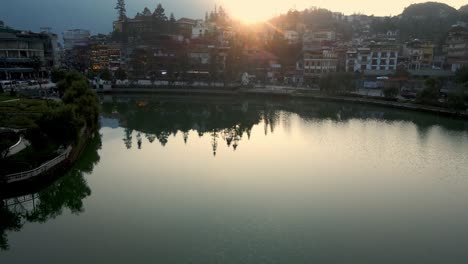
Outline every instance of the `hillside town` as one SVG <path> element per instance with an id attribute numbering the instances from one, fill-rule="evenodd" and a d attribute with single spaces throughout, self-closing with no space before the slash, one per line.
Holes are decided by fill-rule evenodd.
<path id="1" fill-rule="evenodd" d="M 158 84 L 203 83 L 230 85 L 277 85 L 312 88 L 318 88 L 324 76 L 336 74 L 340 76 L 349 75 L 356 85 L 356 89 L 382 89 L 390 87 L 398 87 L 400 93 L 409 97 L 414 96 L 418 90 L 423 89 L 427 78 L 436 78 L 443 92 L 456 87 L 454 79 L 457 71 L 468 64 L 468 22 L 466 10 L 450 10 L 447 5 L 431 3 L 412 5 L 397 17 L 380 17 L 358 14 L 346 15 L 314 7 L 303 11 L 292 10 L 267 22 L 253 25 L 247 25 L 232 19 L 222 6 L 216 6 L 201 19 L 185 18 L 176 18 L 174 14 L 167 14 L 161 4 L 151 8 L 146 8 L 132 17 L 127 17 L 124 0 L 119 0 L 116 7 L 118 18 L 113 24 L 113 33 L 93 35 L 87 29 L 69 29 L 59 36 L 46 27 L 37 33 L 9 28 L 5 22 L 0 22 L 0 77 L 5 86 L 27 80 L 31 83 L 45 82 L 58 70 L 76 70 L 87 75 L 97 87 L 123 85 L 153 86 Z M 404 27 L 409 23 L 425 23 L 426 20 L 439 26 L 432 31 Z M 416 17 L 416 13 L 430 10 L 428 16 Z"/>

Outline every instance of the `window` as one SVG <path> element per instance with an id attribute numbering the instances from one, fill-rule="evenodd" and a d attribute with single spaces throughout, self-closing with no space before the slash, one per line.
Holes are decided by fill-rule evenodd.
<path id="1" fill-rule="evenodd" d="M 387 57 L 388 53 L 387 55 L 387 52 L 382 52 L 381 55 L 381 57 Z"/>
<path id="2" fill-rule="evenodd" d="M 377 59 L 373 59 L 372 64 L 374 65 L 378 65 L 378 60 Z"/>

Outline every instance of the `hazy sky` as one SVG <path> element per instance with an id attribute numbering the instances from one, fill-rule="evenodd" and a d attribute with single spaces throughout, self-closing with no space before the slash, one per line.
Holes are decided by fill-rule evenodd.
<path id="1" fill-rule="evenodd" d="M 294 8 L 301 10 L 313 6 L 322 7 L 347 14 L 360 12 L 365 14 L 384 15 L 399 15 L 405 7 L 411 4 L 426 1 L 415 1 L 395 0 L 387 2 L 367 0 L 348 1 L 330 0 L 126 0 L 128 16 L 133 16 L 147 5 L 152 11 L 160 1 L 165 8 L 167 14 L 173 12 L 177 18 L 184 17 L 203 18 L 206 11 L 212 9 L 215 3 L 223 5 L 235 17 L 248 21 L 260 21 Z M 0 0 L 0 19 L 10 26 L 16 28 L 38 31 L 40 27 L 51 27 L 53 32 L 59 33 L 66 29 L 77 28 L 90 29 L 94 33 L 106 33 L 112 30 L 112 22 L 117 17 L 114 8 L 116 0 Z M 467 0 L 452 0 L 450 1 L 440 1 L 457 8 L 467 3 Z"/>

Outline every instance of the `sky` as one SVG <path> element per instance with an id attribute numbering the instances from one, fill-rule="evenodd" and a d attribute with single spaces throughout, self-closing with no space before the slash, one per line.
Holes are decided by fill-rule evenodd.
<path id="1" fill-rule="evenodd" d="M 296 9 L 300 10 L 311 7 L 320 7 L 347 14 L 358 13 L 381 16 L 400 14 L 404 8 L 413 3 L 426 2 L 420 1 L 394 0 L 390 2 L 367 0 L 355 0 L 351 1 L 335 0 L 126 0 L 127 16 L 132 17 L 146 6 L 153 11 L 159 1 L 166 10 L 167 15 L 173 12 L 176 17 L 204 18 L 205 12 L 213 9 L 215 4 L 224 6 L 232 16 L 247 22 L 257 22 L 265 20 L 273 16 L 286 12 L 290 9 Z M 112 23 L 117 16 L 114 7 L 117 0 L 0 0 L 0 17 L 8 26 L 19 29 L 38 31 L 42 27 L 50 27 L 54 33 L 60 33 L 67 29 L 78 28 L 91 30 L 93 34 L 112 32 Z M 448 1 L 438 1 L 448 4 L 457 9 L 468 2 L 465 0 L 452 0 Z"/>

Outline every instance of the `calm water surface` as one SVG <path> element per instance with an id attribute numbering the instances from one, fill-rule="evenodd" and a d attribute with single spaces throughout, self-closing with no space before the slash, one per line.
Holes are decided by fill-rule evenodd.
<path id="1" fill-rule="evenodd" d="M 376 263 L 468 263 L 468 123 L 425 114 L 358 105 L 270 99 L 199 97 L 110 97 L 102 98 L 102 126 L 99 136 L 94 138 L 83 156 L 72 170 L 49 186 L 28 195 L 4 200 L 9 206 L 0 210 L 0 263 Z"/>

